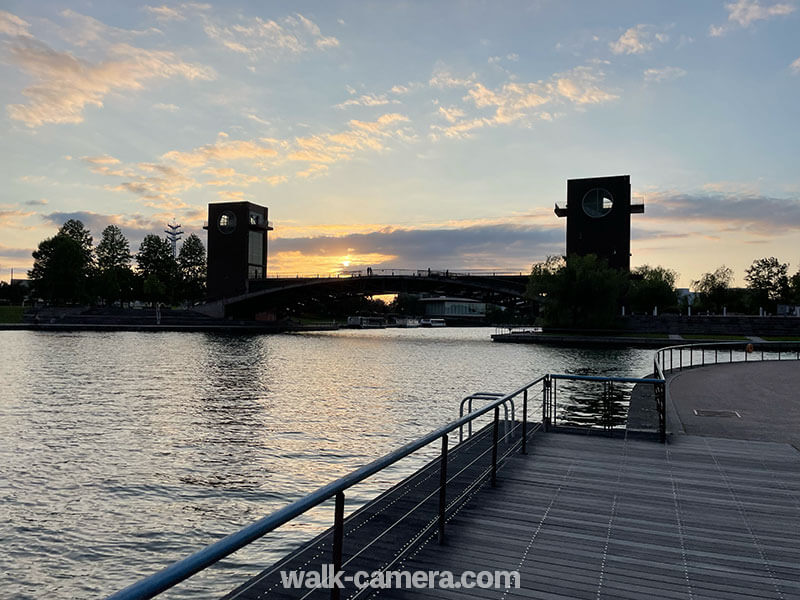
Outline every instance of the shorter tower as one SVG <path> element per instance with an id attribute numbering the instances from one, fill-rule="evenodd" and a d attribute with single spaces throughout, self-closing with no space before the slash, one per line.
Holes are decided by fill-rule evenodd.
<path id="1" fill-rule="evenodd" d="M 171 245 L 172 252 L 173 258 L 177 258 L 177 243 L 181 238 L 184 233 L 181 229 L 181 224 L 176 224 L 173 219 L 173 223 L 167 224 L 167 229 L 163 230 L 167 234 L 167 238 Z"/>
<path id="2" fill-rule="evenodd" d="M 207 248 L 208 263 L 207 276 L 207 293 L 209 301 L 239 295 L 248 292 L 250 280 L 266 278 L 267 269 L 267 234 L 273 229 L 268 220 L 268 208 L 247 202 L 230 202 L 208 204 L 208 221 L 204 226 L 208 233 Z"/>
<path id="3" fill-rule="evenodd" d="M 559 217 L 566 217 L 566 256 L 594 254 L 603 259 L 612 267 L 626 271 L 630 271 L 630 214 L 644 212 L 644 204 L 631 204 L 630 175 L 579 179 L 567 180 L 567 207 L 561 208 L 556 203 L 555 214 Z"/>

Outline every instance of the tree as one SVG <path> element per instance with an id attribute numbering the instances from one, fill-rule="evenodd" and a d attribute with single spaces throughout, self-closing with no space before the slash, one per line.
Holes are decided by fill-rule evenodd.
<path id="1" fill-rule="evenodd" d="M 677 305 L 677 292 L 675 288 L 677 277 L 677 273 L 673 270 L 658 266 L 654 267 L 644 265 L 634 269 L 631 273 L 631 281 L 628 296 L 628 301 L 632 310 L 649 312 L 655 307 L 659 307 L 663 310 Z"/>
<path id="2" fill-rule="evenodd" d="M 779 262 L 775 257 L 755 259 L 750 267 L 745 270 L 747 286 L 754 294 L 756 299 L 762 306 L 770 302 L 774 303 L 789 296 L 790 285 L 788 275 L 788 264 Z"/>
<path id="3" fill-rule="evenodd" d="M 184 299 L 193 302 L 201 300 L 205 294 L 206 270 L 206 252 L 203 243 L 196 234 L 191 234 L 183 242 L 177 259 L 182 282 L 182 295 Z"/>
<path id="4" fill-rule="evenodd" d="M 584 256 L 569 256 L 563 264 L 558 258 L 551 258 L 542 264 L 533 267 L 528 287 L 528 295 L 539 302 L 544 311 L 544 320 L 547 325 L 561 327 L 572 327 L 595 328 L 612 326 L 616 318 L 619 301 L 627 286 L 627 275 L 616 269 L 609 267 L 606 261 L 592 254 Z"/>
<path id="5" fill-rule="evenodd" d="M 85 299 L 87 275 L 86 254 L 84 248 L 74 239 L 67 235 L 60 233 L 53 237 L 43 240 L 32 254 L 34 261 L 33 267 L 28 273 L 35 296 L 42 298 L 51 303 L 80 302 Z"/>
<path id="6" fill-rule="evenodd" d="M 709 273 L 704 273 L 698 281 L 692 281 L 692 286 L 700 298 L 702 304 L 707 310 L 721 311 L 722 307 L 726 305 L 729 295 L 729 289 L 733 279 L 733 270 L 724 265 Z"/>
<path id="7" fill-rule="evenodd" d="M 156 235 L 150 234 L 143 239 L 136 257 L 139 271 L 145 283 L 145 292 L 151 302 L 165 302 L 171 299 L 174 295 L 178 272 L 177 264 L 173 256 L 170 243 Z"/>
<path id="8" fill-rule="evenodd" d="M 109 225 L 103 230 L 101 240 L 96 249 L 97 266 L 99 270 L 104 271 L 113 269 L 130 267 L 131 258 L 129 243 L 120 229 L 114 225 Z"/>
<path id="9" fill-rule="evenodd" d="M 90 270 L 94 263 L 93 249 L 93 239 L 90 233 L 85 227 L 81 220 L 73 219 L 69 219 L 63 224 L 58 233 L 66 236 L 74 240 L 80 247 L 83 255 L 87 271 Z"/>
<path id="10" fill-rule="evenodd" d="M 101 240 L 95 251 L 97 262 L 96 293 L 110 303 L 119 300 L 131 300 L 134 283 L 134 276 L 130 266 L 131 258 L 129 243 L 119 228 L 114 225 L 109 225 L 103 230 Z"/>

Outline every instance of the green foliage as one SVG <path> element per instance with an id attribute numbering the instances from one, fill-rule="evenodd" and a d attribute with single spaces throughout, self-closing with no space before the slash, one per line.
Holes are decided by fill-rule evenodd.
<path id="1" fill-rule="evenodd" d="M 21 323 L 23 318 L 24 308 L 23 306 L 0 306 L 0 323 Z"/>
<path id="2" fill-rule="evenodd" d="M 43 240 L 39 245 L 37 250 L 33 252 L 34 264 L 32 270 L 27 273 L 31 283 L 34 296 L 42 298 L 51 303 L 68 303 L 81 302 L 86 299 L 86 287 L 88 271 L 87 256 L 85 249 L 73 237 L 60 233 L 54 237 Z"/>
<path id="3" fill-rule="evenodd" d="M 790 294 L 790 282 L 788 276 L 788 264 L 779 262 L 775 257 L 756 259 L 746 271 L 745 279 L 748 287 L 753 293 L 756 300 L 761 304 L 774 303 L 787 298 Z"/>
<path id="4" fill-rule="evenodd" d="M 136 257 L 140 275 L 143 279 L 143 290 L 145 298 L 152 302 L 170 302 L 176 295 L 176 285 L 179 280 L 178 265 L 173 257 L 170 243 L 156 235 L 150 234 L 143 239 Z"/>
<path id="5" fill-rule="evenodd" d="M 182 285 L 181 292 L 184 299 L 195 302 L 202 300 L 205 295 L 206 271 L 206 253 L 203 243 L 197 235 L 191 234 L 183 242 L 177 259 Z"/>
<path id="6" fill-rule="evenodd" d="M 599 328 L 612 326 L 615 322 L 620 299 L 627 287 L 627 278 L 625 274 L 608 266 L 607 262 L 594 255 L 573 256 L 563 259 L 550 257 L 546 262 L 533 267 L 527 291 L 529 297 L 539 302 L 543 310 L 545 324 L 549 326 L 563 327 Z"/>
<path id="7" fill-rule="evenodd" d="M 673 270 L 658 266 L 654 267 L 644 265 L 634 269 L 631 274 L 631 280 L 627 298 L 630 309 L 636 312 L 651 312 L 655 306 L 662 312 L 677 305 L 677 292 L 675 288 L 677 277 L 677 273 Z"/>
<path id="8" fill-rule="evenodd" d="M 94 288 L 95 294 L 110 303 L 117 301 L 129 301 L 133 299 L 136 285 L 135 277 L 130 267 L 131 258 L 129 243 L 119 228 L 114 225 L 109 225 L 103 230 L 101 240 L 96 249 L 97 271 L 94 280 Z"/>
<path id="9" fill-rule="evenodd" d="M 723 307 L 727 305 L 731 299 L 730 288 L 733 278 L 733 270 L 724 265 L 712 272 L 703 274 L 699 280 L 692 282 L 692 287 L 698 295 L 700 301 L 697 308 L 721 312 Z"/>
<path id="10" fill-rule="evenodd" d="M 109 225 L 103 230 L 101 240 L 96 249 L 97 266 L 100 271 L 108 271 L 113 269 L 128 268 L 131 262 L 131 258 L 129 243 L 119 228 L 114 225 Z"/>
<path id="11" fill-rule="evenodd" d="M 93 239 L 90 233 L 85 227 L 82 221 L 74 219 L 68 219 L 59 230 L 58 234 L 66 236 L 75 241 L 79 246 L 83 255 L 87 271 L 94 265 L 94 256 Z"/>

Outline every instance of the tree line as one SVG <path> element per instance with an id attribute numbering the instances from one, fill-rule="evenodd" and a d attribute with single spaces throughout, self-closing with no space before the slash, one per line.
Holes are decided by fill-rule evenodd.
<path id="1" fill-rule="evenodd" d="M 526 295 L 537 304 L 542 323 L 556 327 L 583 327 L 600 328 L 612 326 L 623 311 L 650 314 L 656 306 L 660 313 L 686 313 L 690 304 L 694 312 L 708 312 L 720 314 L 724 311 L 758 315 L 761 310 L 775 314 L 778 304 L 800 305 L 800 270 L 790 277 L 788 263 L 782 263 L 774 257 L 756 259 L 745 271 L 746 288 L 732 288 L 734 271 L 724 265 L 691 282 L 695 296 L 680 296 L 676 287 L 677 274 L 674 270 L 659 266 L 642 265 L 628 273 L 609 267 L 607 262 L 594 255 L 565 257 L 555 256 L 533 266 Z"/>
<path id="2" fill-rule="evenodd" d="M 206 277 L 206 253 L 204 245 L 197 235 L 191 234 L 183 242 L 177 256 L 173 256 L 172 247 L 169 241 L 154 234 L 145 235 L 136 255 L 131 254 L 128 240 L 117 225 L 109 225 L 102 232 L 100 242 L 95 246 L 91 233 L 80 220 L 70 219 L 63 224 L 56 235 L 41 242 L 33 253 L 34 263 L 28 274 L 32 297 L 51 304 L 122 303 L 138 300 L 153 303 L 177 304 L 198 302 L 204 298 Z"/>

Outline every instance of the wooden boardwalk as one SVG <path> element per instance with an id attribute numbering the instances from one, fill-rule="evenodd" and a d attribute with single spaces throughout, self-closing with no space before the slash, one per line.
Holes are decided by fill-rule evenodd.
<path id="1" fill-rule="evenodd" d="M 439 479 L 435 463 L 352 516 L 345 527 L 345 571 L 370 570 L 389 564 L 392 570 L 451 570 L 458 576 L 465 571 L 519 570 L 522 579 L 520 589 L 383 589 L 374 598 L 579 598 L 752 599 L 757 598 L 800 599 L 800 452 L 785 444 L 675 435 L 666 446 L 651 441 L 539 432 L 530 439 L 528 456 L 511 455 L 501 468 L 497 488 L 485 485 L 450 508 L 445 546 L 437 543 L 435 527 L 430 528 L 436 505 L 431 503 L 418 517 L 409 518 L 357 557 L 352 548 L 389 525 L 389 513 L 407 511 L 432 493 Z M 309 590 L 284 590 L 276 573 L 281 568 L 311 568 L 320 561 L 328 562 L 329 540 L 323 536 L 237 590 L 229 598 L 276 598 L 303 597 Z M 485 430 L 453 463 L 454 469 L 465 467 L 488 446 Z M 477 462 L 462 472 L 461 487 L 482 468 Z M 307 597 L 328 598 L 329 590 L 315 590 Z M 343 590 L 342 599 L 354 596 L 353 587 Z"/>
<path id="2" fill-rule="evenodd" d="M 402 568 L 433 570 L 520 570 L 521 589 L 421 590 L 382 590 L 381 598 L 653 598 L 702 599 L 800 598 L 800 454 L 789 445 L 691 436 L 675 436 L 666 447 L 655 443 L 552 433 L 536 435 L 529 457 L 515 456 L 504 465 L 498 488 L 486 488 L 450 522 L 446 547 L 431 542 L 402 564 Z"/>

